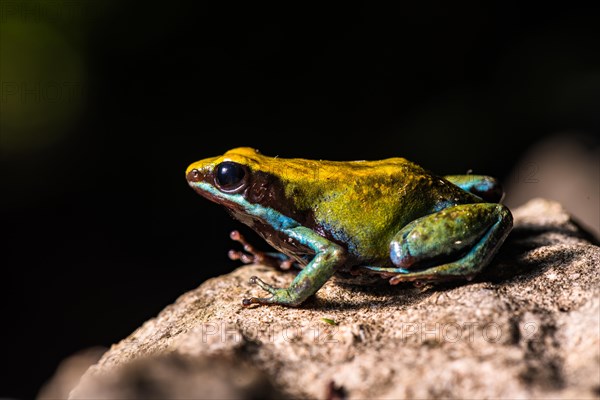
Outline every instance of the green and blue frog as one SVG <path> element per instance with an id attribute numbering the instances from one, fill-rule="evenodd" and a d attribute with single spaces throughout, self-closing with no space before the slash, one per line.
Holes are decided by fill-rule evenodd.
<path id="1" fill-rule="evenodd" d="M 210 200 L 224 206 L 237 219 L 252 228 L 280 253 L 264 253 L 256 251 L 235 231 L 231 237 L 245 244 L 246 253 L 234 252 L 230 256 L 246 262 L 275 263 L 283 267 L 298 266 L 301 270 L 287 289 L 274 287 L 256 277 L 250 281 L 271 294 L 267 297 L 243 299 L 243 305 L 260 304 L 299 305 L 316 292 L 336 273 L 348 276 L 375 275 L 388 279 L 392 285 L 407 281 L 423 283 L 462 278 L 470 279 L 490 262 L 512 228 L 512 216 L 509 210 L 499 202 L 504 192 L 494 178 L 478 175 L 452 175 L 440 177 L 403 158 L 392 158 L 376 161 L 359 161 L 341 162 L 269 157 L 254 149 L 242 147 L 231 150 L 220 156 L 209 158 L 191 164 L 186 171 L 187 182 L 196 192 Z"/>

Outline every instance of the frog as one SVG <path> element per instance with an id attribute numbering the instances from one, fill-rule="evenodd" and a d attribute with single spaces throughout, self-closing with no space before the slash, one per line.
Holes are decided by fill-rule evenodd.
<path id="1" fill-rule="evenodd" d="M 439 176 L 404 158 L 396 157 L 379 160 L 333 161 L 270 157 L 251 147 L 238 147 L 216 156 L 191 163 L 186 170 L 186 181 L 193 190 L 207 199 L 223 206 L 233 217 L 253 230 L 277 251 L 268 253 L 255 250 L 236 230 L 231 237 L 244 245 L 245 252 L 230 251 L 230 257 L 247 263 L 260 262 L 289 268 L 293 265 L 299 271 L 288 287 L 276 287 L 253 275 L 249 282 L 267 292 L 268 296 L 244 298 L 241 305 L 275 305 L 298 307 L 311 297 L 332 277 L 387 279 L 392 286 L 404 282 L 420 285 L 463 279 L 470 280 L 488 266 L 511 231 L 513 219 L 510 210 L 501 203 L 504 194 L 499 181 L 491 176 L 469 174 Z"/>

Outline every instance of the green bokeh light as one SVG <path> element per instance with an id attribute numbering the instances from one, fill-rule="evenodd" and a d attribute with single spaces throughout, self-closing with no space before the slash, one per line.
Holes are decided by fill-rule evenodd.
<path id="1" fill-rule="evenodd" d="M 17 155 L 47 148 L 65 135 L 77 120 L 83 108 L 85 89 L 84 70 L 81 55 L 55 27 L 35 19 L 3 19 L 0 29 L 0 123 L 0 144 L 3 154 L 12 154 Z"/>

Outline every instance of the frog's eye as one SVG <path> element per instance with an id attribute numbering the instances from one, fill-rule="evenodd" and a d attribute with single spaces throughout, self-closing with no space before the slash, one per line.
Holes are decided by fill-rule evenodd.
<path id="1" fill-rule="evenodd" d="M 215 182 L 222 190 L 230 191 L 235 190 L 241 187 L 245 181 L 244 179 L 246 175 L 246 169 L 243 165 L 233 162 L 227 161 L 221 163 L 216 167 Z"/>

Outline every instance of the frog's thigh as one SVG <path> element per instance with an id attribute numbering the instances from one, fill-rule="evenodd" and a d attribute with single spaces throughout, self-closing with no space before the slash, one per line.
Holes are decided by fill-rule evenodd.
<path id="1" fill-rule="evenodd" d="M 443 177 L 455 185 L 466 191 L 479 196 L 487 202 L 491 202 L 495 203 L 500 201 L 503 195 L 503 190 L 499 182 L 493 177 L 481 175 L 449 175 Z"/>
<path id="2" fill-rule="evenodd" d="M 444 279 L 444 277 L 472 275 L 480 271 L 492 258 L 508 234 L 512 226 L 512 217 L 507 208 L 500 204 L 488 203 L 478 203 L 451 207 L 419 219 L 404 227 L 395 237 L 391 244 L 390 258 L 396 266 L 405 269 L 414 269 L 418 267 L 418 271 L 399 274 L 391 279 L 390 283 L 423 279 Z M 461 256 L 455 261 L 444 264 L 441 260 Z"/>

